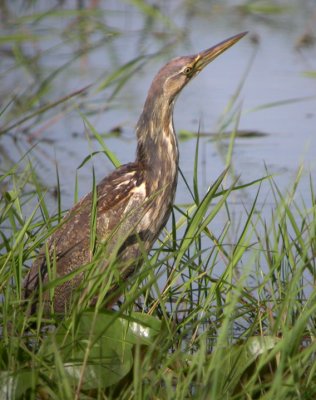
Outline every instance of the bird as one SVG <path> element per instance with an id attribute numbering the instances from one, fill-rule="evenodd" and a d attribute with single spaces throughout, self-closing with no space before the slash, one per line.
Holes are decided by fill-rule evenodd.
<path id="1" fill-rule="evenodd" d="M 245 36 L 247 31 L 233 36 L 197 54 L 174 58 L 160 69 L 150 87 L 143 109 L 136 126 L 137 141 L 136 160 L 119 167 L 102 180 L 95 189 L 73 206 L 44 244 L 27 273 L 23 284 L 25 301 L 30 304 L 29 311 L 33 315 L 42 303 L 44 313 L 65 313 L 69 310 L 76 291 L 80 294 L 88 291 L 91 268 L 97 279 L 105 280 L 104 285 L 109 284 L 109 294 L 139 269 L 143 261 L 166 224 L 171 213 L 177 186 L 179 157 L 178 144 L 173 122 L 173 112 L 176 99 L 183 88 L 203 69 L 218 56 Z M 48 283 L 55 278 L 57 283 L 52 291 Z M 98 262 L 92 265 L 95 252 L 99 255 Z M 111 303 L 120 297 L 120 293 Z"/>

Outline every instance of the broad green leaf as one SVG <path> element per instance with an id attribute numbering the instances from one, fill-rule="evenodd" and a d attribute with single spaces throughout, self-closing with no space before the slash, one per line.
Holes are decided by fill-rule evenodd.
<path id="1" fill-rule="evenodd" d="M 154 317 L 134 312 L 131 316 L 124 316 L 118 317 L 117 313 L 105 312 L 97 314 L 92 310 L 81 314 L 76 324 L 73 320 L 67 321 L 45 340 L 40 352 L 50 363 L 54 362 L 56 351 L 61 356 L 63 364 L 55 374 L 64 372 L 76 386 L 81 380 L 81 389 L 85 390 L 102 387 L 108 387 L 120 381 L 130 370 L 133 364 L 132 348 L 136 344 L 149 345 L 160 331 L 161 322 Z"/>
<path id="2" fill-rule="evenodd" d="M 37 372 L 33 370 L 29 369 L 22 369 L 15 372 L 3 371 L 0 372 L 0 400 L 9 400 L 24 399 L 27 391 L 35 387 L 35 379 L 37 379 Z"/>

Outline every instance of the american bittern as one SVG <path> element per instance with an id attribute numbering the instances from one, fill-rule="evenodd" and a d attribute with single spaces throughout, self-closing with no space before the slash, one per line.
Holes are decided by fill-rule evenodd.
<path id="1" fill-rule="evenodd" d="M 40 291 L 47 312 L 52 304 L 56 312 L 63 312 L 68 308 L 75 289 L 86 287 L 84 267 L 91 262 L 93 254 L 91 246 L 91 233 L 93 225 L 91 219 L 93 203 L 95 207 L 95 233 L 97 248 L 101 248 L 102 262 L 96 263 L 94 267 L 98 269 L 102 280 L 102 274 L 108 266 L 114 264 L 108 260 L 113 258 L 121 280 L 129 277 L 141 263 L 144 253 L 149 251 L 168 220 L 176 191 L 179 159 L 177 140 L 173 124 L 173 111 L 176 98 L 185 85 L 215 58 L 242 38 L 246 33 L 241 33 L 195 55 L 175 58 L 164 66 L 155 77 L 149 91 L 143 110 L 136 127 L 138 144 L 137 148 L 136 161 L 122 166 L 101 181 L 96 188 L 95 197 L 91 192 L 86 196 L 69 211 L 62 223 L 47 241 L 28 273 L 24 282 L 25 298 L 31 298 L 33 312 L 35 311 Z M 73 275 L 71 279 L 65 279 L 54 288 L 53 294 L 45 287 L 49 281 L 48 264 L 55 270 L 55 277 L 62 278 L 80 268 L 80 272 Z"/>

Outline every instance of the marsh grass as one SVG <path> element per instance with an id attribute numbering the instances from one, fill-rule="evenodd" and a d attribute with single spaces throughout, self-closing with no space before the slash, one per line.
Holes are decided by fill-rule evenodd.
<path id="1" fill-rule="evenodd" d="M 49 319 L 43 313 L 40 293 L 38 313 L 29 317 L 28 306 L 22 299 L 23 277 L 47 239 L 62 223 L 63 216 L 60 171 L 56 165 L 56 212 L 52 212 L 50 194 L 40 173 L 40 164 L 36 156 L 37 145 L 27 152 L 20 150 L 21 159 L 1 171 L 0 242 L 0 334 L 0 398 L 7 399 L 237 399 L 314 399 L 316 395 L 315 330 L 316 200 L 312 177 L 303 199 L 299 196 L 303 169 L 299 170 L 287 192 L 280 191 L 276 180 L 269 173 L 253 182 L 242 182 L 235 173 L 233 149 L 236 138 L 240 111 L 238 97 L 245 78 L 243 77 L 219 122 L 218 144 L 226 167 L 205 193 L 199 192 L 199 135 L 196 142 L 193 182 L 187 182 L 181 171 L 191 204 L 174 206 L 170 223 L 149 255 L 145 254 L 142 268 L 127 282 L 120 282 L 121 303 L 111 311 L 104 309 L 104 299 L 116 272 L 115 258 L 109 268 L 98 275 L 96 267 L 102 260 L 102 254 L 96 247 L 96 237 L 92 232 L 90 244 L 94 256 L 90 264 L 81 268 L 86 271 L 87 279 L 74 298 L 71 309 L 63 316 L 52 314 Z M 90 121 L 91 113 L 82 111 L 82 106 L 89 97 L 90 90 L 74 91 L 51 101 L 49 96 L 58 76 L 62 75 L 78 57 L 106 43 L 110 47 L 121 32 L 101 23 L 93 10 L 70 10 L 61 12 L 57 10 L 20 17 L 15 20 L 16 27 L 33 24 L 36 29 L 23 35 L 18 31 L 2 37 L 2 44 L 14 42 L 10 64 L 1 77 L 24 68 L 30 76 L 18 93 L 8 93 L 0 111 L 2 136 L 11 134 L 17 147 L 20 133 L 25 134 L 44 124 L 51 124 L 58 114 L 67 115 L 71 110 L 79 109 L 77 114 L 100 145 L 101 151 L 116 167 L 120 162 Z M 40 22 L 60 17 L 77 19 L 76 30 L 71 24 L 62 31 L 66 38 L 54 48 L 83 39 L 82 46 L 63 65 L 52 67 L 47 75 L 43 74 L 39 60 L 51 51 L 52 47 L 33 55 L 24 50 L 23 43 L 41 41 Z M 146 59 L 141 56 L 110 73 L 96 79 L 96 92 L 109 89 L 106 108 L 114 107 L 114 99 L 127 81 Z M 156 9 L 136 0 L 134 5 L 146 15 L 145 33 L 154 29 L 157 20 L 170 27 L 171 21 Z M 236 217 L 231 196 L 243 196 L 250 188 L 255 195 L 244 207 L 242 218 Z M 52 293 L 61 280 L 73 279 L 77 271 L 62 279 L 56 277 L 54 257 L 49 257 L 51 281 L 45 288 Z M 91 230 L 95 233 L 96 180 L 93 173 L 92 190 Z M 260 198 L 263 188 L 268 188 L 273 197 L 273 204 Z M 221 140 L 227 139 L 227 130 L 233 126 L 228 149 L 220 146 Z M 88 41 L 90 31 L 103 33 L 95 43 Z M 99 153 L 91 151 L 79 166 L 78 170 Z M 95 293 L 101 294 L 94 308 L 87 307 Z M 78 179 L 76 175 L 74 199 L 78 201 Z M 265 106 L 286 105 L 285 101 Z M 46 35 L 53 35 L 48 28 Z"/>
<path id="2" fill-rule="evenodd" d="M 85 285 L 92 287 L 84 301 L 74 302 L 74 307 L 62 318 L 56 315 L 47 320 L 39 310 L 35 317 L 29 317 L 21 299 L 23 276 L 43 243 L 61 222 L 62 212 L 50 215 L 43 188 L 29 159 L 24 158 L 0 178 L 10 190 L 4 191 L 1 206 L 1 268 L 0 291 L 2 295 L 1 310 L 1 396 L 8 399 L 23 398 L 82 399 L 87 398 L 268 398 L 294 398 L 311 399 L 316 394 L 315 375 L 315 296 L 314 289 L 316 241 L 315 194 L 311 178 L 309 204 L 296 200 L 302 169 L 286 194 L 281 193 L 274 179 L 269 176 L 240 186 L 237 180 L 228 185 L 226 169 L 202 196 L 198 191 L 198 174 L 196 161 L 191 203 L 185 206 L 175 205 L 171 226 L 145 260 L 143 266 L 128 283 L 123 283 L 119 290 L 125 294 L 125 300 L 116 311 L 105 311 L 101 299 L 92 310 L 87 305 L 96 291 L 105 297 L 112 274 L 110 270 L 97 277 L 92 273 Z M 238 193 L 256 185 L 257 195 L 248 209 L 235 241 L 230 242 L 231 212 L 229 199 L 233 192 Z M 274 197 L 275 206 L 268 221 L 264 219 L 256 203 L 262 185 L 269 185 Z M 212 233 L 212 221 L 219 217 L 224 220 L 221 232 Z M 51 261 L 52 281 L 48 287 L 51 291 L 61 281 L 53 277 L 54 265 Z M 92 269 L 100 261 L 101 253 L 86 267 Z M 95 220 L 95 208 L 92 208 L 92 227 Z M 91 247 L 96 243 L 92 234 Z M 111 269 L 115 272 L 115 259 Z M 93 179 L 93 194 L 96 185 Z M 73 279 L 73 275 L 62 279 Z"/>

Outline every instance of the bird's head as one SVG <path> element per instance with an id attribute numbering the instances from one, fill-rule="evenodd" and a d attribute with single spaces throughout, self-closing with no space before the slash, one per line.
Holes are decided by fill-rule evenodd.
<path id="1" fill-rule="evenodd" d="M 248 32 L 244 32 L 227 39 L 208 49 L 191 56 L 185 56 L 176 58 L 167 63 L 157 74 L 152 84 L 150 92 L 156 97 L 158 93 L 164 97 L 164 98 L 169 100 L 169 104 L 174 101 L 175 98 L 182 88 L 206 66 L 218 56 L 233 45 L 243 37 Z"/>

